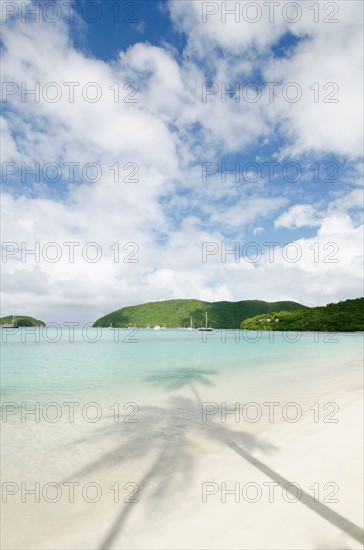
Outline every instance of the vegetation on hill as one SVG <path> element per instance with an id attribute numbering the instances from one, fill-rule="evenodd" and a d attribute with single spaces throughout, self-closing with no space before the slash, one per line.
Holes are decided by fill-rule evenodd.
<path id="1" fill-rule="evenodd" d="M 318 307 L 295 311 L 282 311 L 261 315 L 261 314 L 245 320 L 241 323 L 241 328 L 251 330 L 270 330 L 293 331 L 326 331 L 345 332 L 364 331 L 364 298 L 359 298 L 335 303 L 331 303 L 323 307 Z"/>
<path id="2" fill-rule="evenodd" d="M 26 316 L 14 316 L 14 323 L 15 327 L 22 327 L 41 326 L 45 326 L 45 323 L 32 317 Z M 8 316 L 0 318 L 0 326 L 7 325 L 12 325 L 13 321 L 13 316 Z"/>
<path id="3" fill-rule="evenodd" d="M 233 302 L 224 301 L 211 303 L 192 299 L 180 299 L 146 303 L 141 305 L 126 307 L 120 309 L 102 317 L 94 323 L 95 327 L 123 327 L 135 326 L 140 328 L 157 325 L 173 328 L 182 327 L 189 327 L 191 316 L 195 328 L 205 325 L 205 312 L 208 312 L 208 324 L 215 328 L 239 328 L 241 321 L 258 314 L 267 313 L 279 310 L 297 310 L 307 307 L 295 302 L 285 301 L 272 303 L 256 300 Z"/>

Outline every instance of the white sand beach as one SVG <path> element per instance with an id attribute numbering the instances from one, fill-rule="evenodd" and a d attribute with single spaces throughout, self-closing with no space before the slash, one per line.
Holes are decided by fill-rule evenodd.
<path id="1" fill-rule="evenodd" d="M 302 417 L 295 423 L 286 422 L 277 416 L 274 422 L 242 424 L 229 417 L 223 424 L 218 417 L 208 418 L 206 424 L 193 417 L 196 411 L 178 408 L 185 398 L 171 395 L 170 399 L 174 404 L 174 413 L 161 430 L 150 425 L 148 442 L 145 436 L 142 418 L 135 439 L 115 438 L 119 425 L 111 426 L 112 439 L 95 437 L 94 442 L 63 448 L 64 461 L 54 465 L 52 479 L 48 465 L 44 476 L 37 474 L 42 488 L 46 482 L 66 480 L 78 482 L 73 503 L 67 501 L 65 490 L 58 502 L 46 502 L 43 496 L 37 504 L 31 495 L 21 504 L 20 495 L 8 497 L 8 502 L 3 507 L 3 547 L 9 549 L 96 549 L 101 548 L 160 549 L 281 549 L 346 550 L 363 548 L 358 539 L 363 515 L 362 486 L 362 376 L 356 371 L 334 387 L 318 386 L 315 392 L 307 396 L 307 402 L 336 403 L 340 410 L 330 417 L 338 422 L 322 422 L 332 410 L 328 408 L 318 422 L 314 422 L 313 411 L 305 408 Z M 85 502 L 78 489 L 95 481 L 102 489 L 102 495 L 98 502 Z M 288 482 L 300 485 L 302 492 L 298 499 L 284 488 Z M 135 490 L 139 502 L 123 503 L 122 501 Z M 116 480 L 119 485 L 119 503 L 115 503 Z M 28 480 L 33 466 L 28 464 Z M 90 500 L 95 495 L 90 488 Z"/>

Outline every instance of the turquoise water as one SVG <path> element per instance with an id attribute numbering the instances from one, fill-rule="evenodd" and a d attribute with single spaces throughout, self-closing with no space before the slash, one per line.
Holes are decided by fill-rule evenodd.
<path id="1" fill-rule="evenodd" d="M 59 451 L 61 445 L 92 456 L 98 452 L 93 446 L 94 432 L 122 420 L 122 427 L 161 426 L 168 430 L 185 422 L 187 413 L 189 424 L 198 430 L 201 423 L 201 402 L 217 403 L 218 413 L 212 418 L 218 421 L 222 405 L 257 403 L 264 413 L 261 420 L 254 424 L 245 423 L 245 428 L 254 431 L 266 428 L 269 414 L 262 404 L 270 401 L 298 403 L 305 413 L 315 401 L 324 401 L 324 394 L 341 387 L 354 387 L 361 381 L 363 334 L 342 334 L 335 335 L 306 333 L 299 335 L 263 334 L 220 331 L 213 333 L 192 332 L 180 330 L 103 330 L 89 329 L 86 333 L 76 329 L 71 340 L 67 330 L 58 335 L 55 329 L 44 332 L 19 331 L 15 334 L 2 329 L 1 367 L 3 464 L 6 472 L 29 475 L 29 456 L 38 475 L 46 468 L 52 473 L 59 466 L 67 468 L 69 453 Z M 87 439 L 87 449 L 74 443 L 83 438 Z M 148 430 L 142 436 L 148 446 Z M 56 459 L 48 460 L 55 452 L 59 453 Z M 114 443 L 111 437 L 109 444 L 112 449 Z"/>
<path id="2" fill-rule="evenodd" d="M 236 331 L 219 331 L 212 333 L 191 332 L 180 330 L 105 330 L 88 329 L 86 333 L 80 330 L 75 330 L 71 341 L 68 329 L 64 329 L 61 334 L 54 329 L 48 329 L 47 334 L 38 328 L 36 335 L 24 329 L 15 333 L 2 329 L 2 368 L 1 372 L 2 398 L 6 401 L 96 400 L 150 396 L 166 391 L 163 374 L 173 373 L 188 374 L 189 369 L 202 371 L 205 376 L 204 392 L 225 387 L 227 380 L 235 380 L 243 390 L 247 381 L 253 382 L 273 378 L 279 386 L 298 376 L 308 385 L 320 379 L 329 379 L 345 374 L 362 357 L 363 335 L 344 333 L 333 335 L 308 333 L 287 335 Z M 158 371 L 163 371 L 160 384 L 149 378 Z"/>

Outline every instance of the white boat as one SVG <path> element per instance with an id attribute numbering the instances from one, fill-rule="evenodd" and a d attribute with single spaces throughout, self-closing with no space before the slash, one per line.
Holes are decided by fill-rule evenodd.
<path id="1" fill-rule="evenodd" d="M 212 331 L 213 329 L 212 327 L 208 327 L 208 316 L 206 311 L 205 318 L 205 327 L 201 327 L 200 326 L 199 331 Z"/>
<path id="2" fill-rule="evenodd" d="M 184 330 L 194 330 L 193 322 L 192 317 L 191 315 L 190 320 L 190 327 L 188 327 Z"/>
<path id="3" fill-rule="evenodd" d="M 12 319 L 12 323 L 7 323 L 2 325 L 2 328 L 14 328 L 16 327 L 15 318 L 13 314 Z"/>
<path id="4" fill-rule="evenodd" d="M 158 325 L 156 325 L 152 328 L 155 330 L 161 330 L 161 327 Z"/>

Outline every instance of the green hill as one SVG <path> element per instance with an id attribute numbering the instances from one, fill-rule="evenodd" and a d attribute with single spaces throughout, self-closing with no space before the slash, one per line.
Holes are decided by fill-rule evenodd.
<path id="1" fill-rule="evenodd" d="M 364 298 L 359 298 L 336 303 L 331 303 L 326 306 L 311 308 L 299 311 L 284 311 L 255 316 L 245 320 L 241 324 L 241 328 L 251 330 L 272 330 L 295 331 L 326 331 L 345 332 L 364 331 Z"/>
<path id="2" fill-rule="evenodd" d="M 32 318 L 34 317 L 24 316 L 14 316 L 14 323 L 15 327 L 20 327 L 41 326 L 45 326 L 45 322 Z M 13 316 L 8 316 L 0 318 L 0 327 L 7 324 L 12 326 L 13 320 Z"/>
<path id="3" fill-rule="evenodd" d="M 111 323 L 113 327 L 121 327 L 136 326 L 140 328 L 157 325 L 173 328 L 181 326 L 189 327 L 191 315 L 196 328 L 205 325 L 205 314 L 207 310 L 209 325 L 215 328 L 239 328 L 242 320 L 246 319 L 255 315 L 280 310 L 297 310 L 307 307 L 295 302 L 285 301 L 272 303 L 256 300 L 233 302 L 222 301 L 213 303 L 191 299 L 180 299 L 146 303 L 141 305 L 125 307 L 99 318 L 94 324 L 95 327 L 109 327 Z"/>

